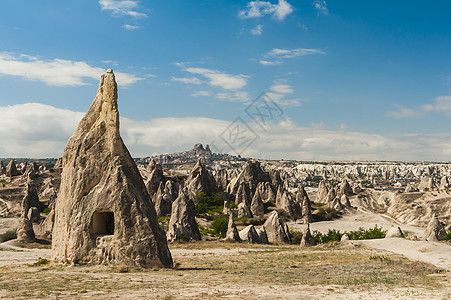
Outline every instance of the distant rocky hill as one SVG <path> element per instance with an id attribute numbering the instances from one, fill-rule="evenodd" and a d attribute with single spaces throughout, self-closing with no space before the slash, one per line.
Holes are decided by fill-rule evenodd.
<path id="1" fill-rule="evenodd" d="M 135 163 L 140 164 L 147 165 L 152 159 L 156 162 L 167 167 L 173 165 L 194 164 L 200 159 L 203 163 L 208 165 L 213 163 L 216 161 L 247 161 L 248 159 L 239 156 L 235 156 L 227 154 L 213 153 L 210 149 L 209 145 L 204 146 L 200 143 L 194 145 L 193 149 L 186 151 L 177 153 L 156 155 L 154 156 L 142 158 L 135 158 Z"/>

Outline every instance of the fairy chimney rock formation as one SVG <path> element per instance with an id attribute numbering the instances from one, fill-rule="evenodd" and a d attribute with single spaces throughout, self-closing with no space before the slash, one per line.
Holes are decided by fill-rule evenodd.
<path id="1" fill-rule="evenodd" d="M 197 240 L 201 240 L 201 235 L 199 231 L 198 226 L 195 219 L 196 211 L 195 205 L 193 201 L 187 196 L 187 189 L 181 189 L 177 198 L 172 205 L 172 211 L 169 224 L 169 228 L 167 234 L 167 239 L 171 242 L 175 241 L 179 239 Z"/>
<path id="2" fill-rule="evenodd" d="M 80 263 L 108 263 L 144 267 L 164 266 L 168 267 L 172 266 L 172 259 L 163 230 L 159 226 L 154 208 L 141 176 L 132 158 L 122 140 L 119 131 L 119 116 L 117 102 L 117 86 L 113 72 L 110 68 L 101 78 L 96 97 L 66 145 L 62 160 L 61 185 L 55 206 L 55 216 L 52 245 L 52 261 L 75 264 Z"/>

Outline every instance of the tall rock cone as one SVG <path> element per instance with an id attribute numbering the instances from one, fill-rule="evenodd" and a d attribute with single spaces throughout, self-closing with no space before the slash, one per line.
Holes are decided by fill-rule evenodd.
<path id="1" fill-rule="evenodd" d="M 101 78 L 97 94 L 91 106 L 67 144 L 62 159 L 63 168 L 59 193 L 55 205 L 55 219 L 52 244 L 52 261 L 70 263 L 110 263 L 144 267 L 163 266 L 168 267 L 172 266 L 172 259 L 163 230 L 159 227 L 154 207 L 138 170 L 120 136 L 119 127 L 119 116 L 117 104 L 117 84 L 112 70 L 108 70 Z"/>

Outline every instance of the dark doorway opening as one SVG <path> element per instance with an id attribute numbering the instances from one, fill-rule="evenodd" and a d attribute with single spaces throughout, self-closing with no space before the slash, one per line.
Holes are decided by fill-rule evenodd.
<path id="1" fill-rule="evenodd" d="M 113 212 L 105 211 L 97 211 L 99 212 L 94 212 L 91 223 L 90 230 L 91 235 L 113 235 L 114 233 L 114 214 Z"/>

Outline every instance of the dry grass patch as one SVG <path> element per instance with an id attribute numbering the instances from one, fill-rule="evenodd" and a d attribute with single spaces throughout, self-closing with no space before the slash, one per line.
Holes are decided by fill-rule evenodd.
<path id="1" fill-rule="evenodd" d="M 336 244 L 305 248 L 289 245 L 252 245 L 236 243 L 206 242 L 184 244 L 171 244 L 177 269 L 143 269 L 120 266 L 92 266 L 70 267 L 58 265 L 47 265 L 43 267 L 2 268 L 0 274 L 0 295 L 12 298 L 36 298 L 61 297 L 65 298 L 96 297 L 102 298 L 121 297 L 146 298 L 146 297 L 171 298 L 238 296 L 245 290 L 251 299 L 260 287 L 269 290 L 276 286 L 282 289 L 304 286 L 319 290 L 332 286 L 360 291 L 365 291 L 370 289 L 385 290 L 408 287 L 413 289 L 442 291 L 448 288 L 449 275 L 439 276 L 429 276 L 442 271 L 431 265 L 410 261 L 399 256 L 365 248 Z"/>

